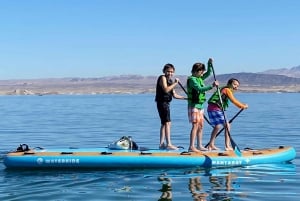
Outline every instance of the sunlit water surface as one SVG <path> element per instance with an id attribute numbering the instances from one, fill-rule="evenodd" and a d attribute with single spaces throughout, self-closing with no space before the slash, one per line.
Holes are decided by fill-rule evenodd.
<path id="1" fill-rule="evenodd" d="M 26 143 L 31 147 L 61 148 L 68 147 L 103 147 L 125 135 L 131 135 L 140 147 L 158 148 L 159 132 L 160 123 L 157 112 L 153 94 L 133 95 L 119 95 L 25 96 L 1 96 L 0 107 L 1 118 L 0 127 L 1 142 L 0 147 L 0 200 L 114 200 L 196 200 L 219 201 L 231 200 L 238 201 L 242 200 L 249 201 L 265 200 L 280 201 L 285 200 L 294 201 L 299 200 L 299 192 L 300 178 L 297 170 L 300 164 L 299 155 L 300 145 L 299 134 L 300 106 L 298 102 L 300 94 L 287 93 L 277 94 L 249 93 L 245 94 L 237 94 L 237 98 L 249 104 L 249 109 L 242 112 L 232 123 L 231 135 L 241 149 L 246 147 L 257 148 L 276 147 L 282 145 L 295 147 L 297 154 L 296 159 L 290 164 L 262 165 L 234 168 L 212 169 L 153 169 L 115 170 L 65 170 L 15 171 L 5 169 L 3 162 L 3 155 L 9 151 L 15 149 L 20 144 Z M 172 130 L 173 144 L 188 147 L 190 126 L 187 119 L 187 106 L 185 101 L 175 100 L 171 102 Z M 204 142 L 208 141 L 211 128 L 207 123 L 204 130 Z M 229 119 L 239 111 L 232 105 L 227 112 Z M 217 138 L 217 145 L 223 148 L 223 134 Z"/>

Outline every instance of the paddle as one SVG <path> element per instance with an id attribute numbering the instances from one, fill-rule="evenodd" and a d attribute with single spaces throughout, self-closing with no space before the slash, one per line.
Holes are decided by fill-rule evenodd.
<path id="1" fill-rule="evenodd" d="M 233 121 L 244 109 L 240 109 L 238 113 L 235 115 L 234 114 L 234 118 L 233 116 L 229 121 L 229 123 L 232 123 Z M 225 128 L 224 126 L 216 135 L 217 138 L 220 134 Z M 205 147 L 208 147 L 209 143 L 207 143 Z"/>
<path id="2" fill-rule="evenodd" d="M 217 85 L 216 89 L 217 87 L 218 96 L 219 94 L 219 99 L 221 104 L 223 116 L 224 116 L 225 126 L 224 126 L 228 133 L 232 147 L 233 147 L 234 151 L 235 152 L 237 156 L 241 156 L 241 152 L 239 148 L 232 138 L 228 127 L 228 123 L 225 113 L 223 105 L 223 102 L 221 97 L 221 93 L 219 88 Z M 214 72 L 214 68 L 212 65 L 213 77 L 214 75 L 214 80 L 217 81 L 216 79 L 215 70 Z"/>
<path id="3" fill-rule="evenodd" d="M 181 83 L 182 82 L 178 82 L 178 83 L 182 89 L 186 94 L 187 95 L 188 94 L 186 90 Z M 204 115 L 204 119 L 205 119 L 207 123 L 213 127 L 213 126 L 207 117 Z"/>

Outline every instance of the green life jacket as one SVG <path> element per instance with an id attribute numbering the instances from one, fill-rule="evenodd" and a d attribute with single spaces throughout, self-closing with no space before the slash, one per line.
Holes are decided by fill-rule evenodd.
<path id="1" fill-rule="evenodd" d="M 222 90 L 225 88 L 230 88 L 227 86 L 223 86 L 225 87 L 220 88 L 221 97 L 222 99 L 223 107 L 222 106 L 220 100 L 218 91 L 215 91 L 213 95 L 212 95 L 208 101 L 208 104 L 214 104 L 218 105 L 222 110 L 222 107 L 225 111 L 226 107 L 227 109 L 229 105 L 229 99 L 226 95 L 222 93 Z"/>
<path id="2" fill-rule="evenodd" d="M 187 84 L 188 98 L 189 102 L 191 102 L 193 104 L 201 104 L 205 103 L 206 99 L 205 92 L 201 92 L 197 90 L 190 86 L 189 81 L 190 83 L 191 78 L 190 76 L 187 80 Z M 205 86 L 204 81 L 201 79 L 197 79 L 197 82 L 198 80 L 200 86 L 203 87 Z"/>

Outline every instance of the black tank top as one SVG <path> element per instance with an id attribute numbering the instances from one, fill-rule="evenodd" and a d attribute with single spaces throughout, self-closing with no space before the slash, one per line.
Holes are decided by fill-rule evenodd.
<path id="1" fill-rule="evenodd" d="M 157 81 L 156 88 L 156 94 L 155 101 L 158 102 L 170 102 L 172 100 L 173 90 L 172 90 L 169 92 L 168 93 L 164 92 L 164 91 L 161 85 L 160 86 L 160 82 L 162 78 L 165 75 L 161 75 L 161 77 L 160 75 Z M 174 83 L 173 82 L 171 79 L 167 80 L 167 85 L 169 86 Z"/>

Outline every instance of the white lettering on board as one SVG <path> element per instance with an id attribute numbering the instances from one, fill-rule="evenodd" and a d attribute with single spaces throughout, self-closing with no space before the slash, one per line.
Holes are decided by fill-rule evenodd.
<path id="1" fill-rule="evenodd" d="M 213 160 L 212 163 L 212 165 L 221 166 L 231 166 L 242 165 L 242 160 Z"/>
<path id="2" fill-rule="evenodd" d="M 63 158 L 45 159 L 45 160 L 42 158 L 37 158 L 37 164 L 41 165 L 41 164 L 45 163 L 43 164 L 78 164 L 80 163 L 80 159 L 72 158 Z"/>

